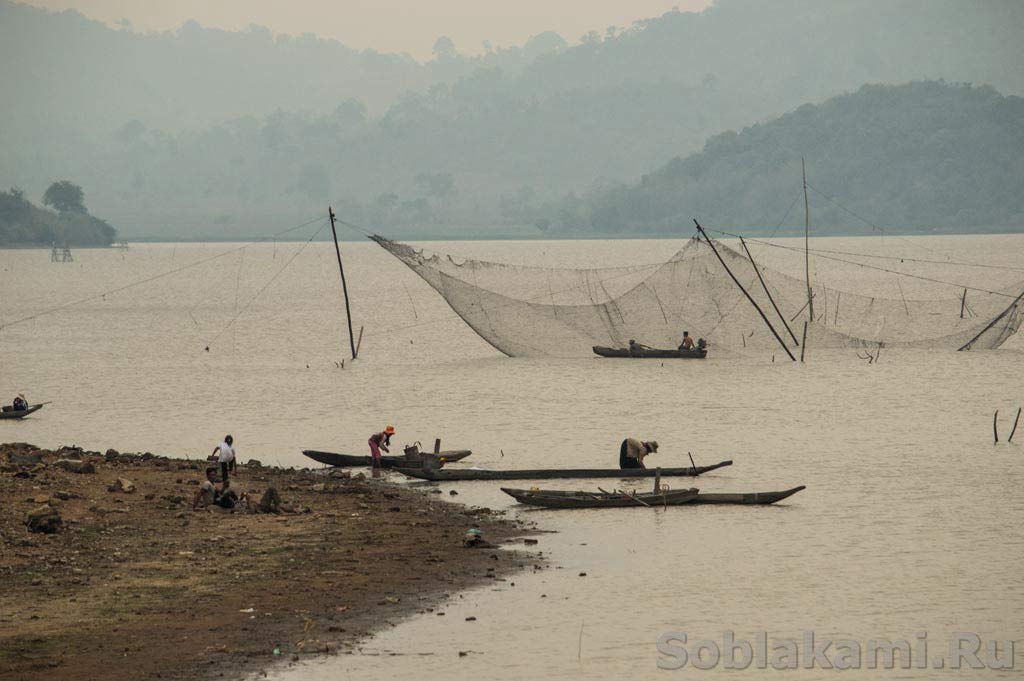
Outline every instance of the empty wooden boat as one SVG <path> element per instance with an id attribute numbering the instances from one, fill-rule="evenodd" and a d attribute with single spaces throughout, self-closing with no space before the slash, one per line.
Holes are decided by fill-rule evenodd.
<path id="1" fill-rule="evenodd" d="M 511 496 L 521 503 L 548 508 L 568 509 L 573 508 L 619 508 L 624 507 L 680 505 L 692 502 L 698 496 L 698 489 L 694 488 L 656 492 L 601 491 L 597 492 L 544 490 L 529 490 L 501 488 L 503 492 Z"/>
<path id="2" fill-rule="evenodd" d="M 444 481 L 539 479 L 604 478 L 633 478 L 656 477 L 658 469 L 540 469 L 518 470 L 447 469 L 433 470 L 422 468 L 396 466 L 396 470 L 407 476 L 425 480 Z M 661 477 L 675 477 L 684 476 L 695 477 L 716 469 L 732 465 L 731 459 L 712 465 L 681 468 L 660 468 Z"/>
<path id="3" fill-rule="evenodd" d="M 802 485 L 784 491 L 743 493 L 700 493 L 693 503 L 698 504 L 728 504 L 751 505 L 767 505 L 775 503 L 807 488 Z"/>
<path id="4" fill-rule="evenodd" d="M 419 467 L 422 463 L 425 456 L 443 458 L 445 463 L 458 461 L 467 457 L 471 454 L 471 450 L 450 450 L 438 452 L 437 454 L 429 453 L 413 456 L 381 456 L 381 464 L 382 468 L 408 467 Z M 302 450 L 304 455 L 320 463 L 331 466 L 342 467 L 372 466 L 372 458 L 368 455 L 359 456 L 314 450 Z"/>
<path id="5" fill-rule="evenodd" d="M 598 492 L 501 488 L 503 492 L 511 496 L 521 503 L 549 508 L 581 508 L 614 507 L 644 505 L 723 504 L 752 505 L 767 505 L 775 503 L 805 489 L 804 485 L 782 491 L 749 493 L 700 493 L 697 489 L 675 490 L 664 490 L 660 492 L 633 493 L 625 492 Z M 629 499 L 615 504 L 616 499 L 624 496 Z"/>

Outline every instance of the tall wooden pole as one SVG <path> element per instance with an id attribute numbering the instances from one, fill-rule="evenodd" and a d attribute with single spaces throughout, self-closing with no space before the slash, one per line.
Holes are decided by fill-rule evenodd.
<path id="1" fill-rule="evenodd" d="M 800 345 L 778 307 L 770 293 L 756 263 L 753 259 L 744 239 L 741 236 L 740 242 L 750 260 L 765 293 L 796 346 Z"/>
<path id="2" fill-rule="evenodd" d="M 357 356 L 357 351 L 353 331 L 348 292 L 338 241 L 336 233 L 335 220 L 335 215 L 332 208 L 329 205 L 329 215 L 337 258 L 342 285 L 345 304 L 347 322 L 350 341 L 350 345 L 353 361 Z"/>
<path id="3" fill-rule="evenodd" d="M 809 203 L 807 189 L 805 161 L 803 157 L 801 160 L 802 166 L 803 190 L 805 201 L 805 269 L 807 288 L 807 295 L 810 321 L 814 320 L 813 300 L 809 268 Z"/>
<path id="4" fill-rule="evenodd" d="M 712 242 L 695 218 L 694 223 L 732 280 L 755 308 L 768 328 L 793 362 L 797 361 L 790 350 L 772 325 L 763 311 L 738 280 L 720 255 Z"/>

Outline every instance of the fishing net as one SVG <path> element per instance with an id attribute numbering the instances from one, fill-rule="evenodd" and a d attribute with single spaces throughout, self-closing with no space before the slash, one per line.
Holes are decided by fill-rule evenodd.
<path id="1" fill-rule="evenodd" d="M 778 354 L 784 351 L 742 289 L 756 302 L 787 347 L 796 348 L 807 320 L 807 346 L 814 348 L 914 347 L 952 350 L 997 348 L 1021 326 L 1023 284 L 1001 291 L 971 291 L 970 306 L 963 297 L 933 300 L 876 297 L 820 286 L 814 287 L 814 319 L 810 319 L 806 281 L 759 265 L 740 252 L 714 240 L 715 254 L 708 242 L 693 238 L 665 263 L 612 268 L 580 269 L 524 267 L 428 253 L 376 235 L 372 239 L 408 266 L 442 295 L 454 311 L 477 333 L 498 350 L 510 356 L 550 356 L 567 357 L 592 355 L 592 346 L 626 347 L 631 338 L 651 347 L 677 348 L 683 331 L 707 339 L 716 354 Z"/>

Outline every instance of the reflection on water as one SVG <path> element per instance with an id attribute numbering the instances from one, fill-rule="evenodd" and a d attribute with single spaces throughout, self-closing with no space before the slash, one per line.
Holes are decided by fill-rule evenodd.
<path id="1" fill-rule="evenodd" d="M 365 326 L 361 360 L 340 369 L 347 342 L 332 246 L 312 245 L 260 296 L 254 296 L 299 246 L 277 244 L 226 255 L 198 268 L 0 330 L 0 399 L 21 391 L 55 403 L 23 423 L 0 422 L 1 440 L 201 456 L 227 431 L 235 435 L 240 457 L 299 465 L 303 447 L 364 453 L 367 435 L 394 422 L 399 444 L 441 436 L 445 446 L 475 450 L 468 464 L 484 467 L 613 467 L 622 436 L 657 437 L 662 449 L 651 461 L 668 466 L 733 458 L 736 463 L 694 483 L 707 491 L 769 491 L 805 484 L 809 488 L 776 507 L 712 507 L 567 511 L 521 511 L 490 482 L 444 484 L 464 503 L 506 508 L 558 533 L 540 535 L 539 549 L 551 554 L 551 567 L 454 597 L 445 617 L 419 616 L 366 642 L 364 651 L 282 672 L 285 679 L 388 678 L 647 678 L 659 675 L 655 640 L 669 630 L 720 641 L 724 632 L 799 637 L 805 629 L 830 638 L 909 638 L 927 631 L 931 650 L 942 653 L 951 630 L 1017 641 L 1019 668 L 1024 606 L 1021 447 L 991 442 L 992 413 L 1000 408 L 1004 440 L 1023 395 L 1021 336 L 986 354 L 884 351 L 879 365 L 868 365 L 853 352 L 809 352 L 807 365 L 712 357 L 702 362 L 506 359 L 475 337 L 421 281 L 372 244 L 344 246 L 356 327 Z M 122 252 L 80 251 L 72 264 L 51 264 L 45 251 L 0 251 L 0 286 L 21 295 L 0 298 L 2 324 L 233 248 L 225 245 L 153 245 Z M 670 256 L 677 242 L 460 243 L 435 248 L 513 262 L 583 266 L 655 261 Z M 910 253 L 916 248 L 964 259 L 1024 267 L 1024 236 L 965 238 L 817 240 L 841 250 Z M 1023 272 L 965 272 L 932 266 L 937 274 L 999 287 L 1024 276 Z M 887 275 L 830 271 L 821 263 L 817 277 L 835 276 L 855 286 L 885 287 Z M 517 481 L 519 487 L 586 488 L 615 482 Z M 897 670 L 892 678 L 934 678 L 933 670 Z M 821 671 L 800 669 L 784 678 L 821 678 Z M 783 254 L 773 266 L 800 272 Z M 950 288 L 916 293 L 953 297 Z M 1014 672 L 970 672 L 985 677 Z"/>

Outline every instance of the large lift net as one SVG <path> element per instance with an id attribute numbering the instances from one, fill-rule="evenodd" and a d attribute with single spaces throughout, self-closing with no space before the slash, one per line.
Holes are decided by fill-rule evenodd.
<path id="1" fill-rule="evenodd" d="M 683 331 L 707 339 L 716 354 L 766 355 L 783 352 L 777 340 L 707 242 L 694 238 L 665 263 L 614 268 L 576 269 L 525 267 L 433 254 L 376 235 L 371 238 L 427 281 L 471 328 L 499 351 L 514 357 L 547 356 L 572 357 L 592 355 L 592 346 L 625 347 L 631 338 L 653 347 L 676 348 Z M 995 349 L 1018 330 L 1022 319 L 1024 283 L 1002 291 L 970 291 L 969 315 L 964 313 L 966 295 L 937 300 L 886 299 L 822 287 L 814 288 L 814 320 L 809 319 L 806 281 L 758 265 L 760 280 L 752 259 L 716 240 L 714 245 L 725 264 L 765 314 L 787 347 L 795 348 L 808 320 L 807 345 L 812 348 L 853 348 L 906 347 L 950 350 Z"/>

